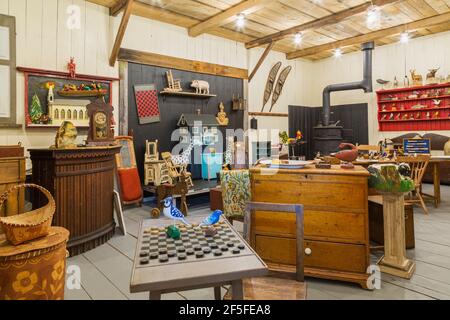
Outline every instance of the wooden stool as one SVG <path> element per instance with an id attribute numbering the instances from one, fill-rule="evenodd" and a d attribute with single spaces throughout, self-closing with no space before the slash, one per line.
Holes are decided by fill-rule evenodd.
<path id="1" fill-rule="evenodd" d="M 67 253 L 66 247 L 66 243 L 69 237 L 69 231 L 60 227 L 52 227 L 48 236 L 37 239 L 33 241 L 16 246 L 11 245 L 6 239 L 4 235 L 0 235 L 0 300 L 64 300 L 66 259 Z"/>

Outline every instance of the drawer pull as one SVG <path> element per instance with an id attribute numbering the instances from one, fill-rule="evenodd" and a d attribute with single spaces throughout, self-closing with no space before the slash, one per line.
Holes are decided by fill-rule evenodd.
<path id="1" fill-rule="evenodd" d="M 305 254 L 307 255 L 311 255 L 312 251 L 310 248 L 306 248 L 305 250 Z"/>

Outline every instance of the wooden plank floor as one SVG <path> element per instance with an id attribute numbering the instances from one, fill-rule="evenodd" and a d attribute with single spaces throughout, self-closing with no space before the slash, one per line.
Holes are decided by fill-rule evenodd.
<path id="1" fill-rule="evenodd" d="M 415 250 L 408 250 L 408 256 L 416 260 L 416 271 L 412 279 L 408 280 L 382 274 L 382 286 L 380 290 L 368 291 L 354 285 L 341 282 L 307 278 L 308 290 L 308 299 L 441 299 L 450 299 L 450 232 L 450 187 L 442 185 L 442 206 L 437 209 L 429 204 L 430 213 L 427 217 L 419 207 L 414 207 L 416 246 Z M 150 207 L 142 208 L 135 208 L 124 211 L 128 234 L 123 236 L 118 232 L 108 243 L 79 256 L 68 259 L 68 265 L 78 265 L 81 269 L 81 290 L 66 290 L 66 300 L 95 300 L 148 299 L 147 293 L 131 294 L 129 290 L 129 284 L 140 219 L 149 217 Z M 162 295 L 163 299 L 209 300 L 214 297 L 212 288 Z M 197 208 L 190 213 L 197 214 L 209 212 L 209 208 Z M 423 190 L 430 193 L 432 186 L 425 185 Z M 372 260 L 376 261 L 377 256 L 373 255 Z"/>

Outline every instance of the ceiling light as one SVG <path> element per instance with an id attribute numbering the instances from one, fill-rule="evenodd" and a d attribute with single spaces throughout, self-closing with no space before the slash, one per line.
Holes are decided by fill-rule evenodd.
<path id="1" fill-rule="evenodd" d="M 381 22 L 381 12 L 379 7 L 373 5 L 369 7 L 367 11 L 366 22 L 368 28 L 373 29 L 379 27 Z"/>
<path id="2" fill-rule="evenodd" d="M 335 49 L 333 53 L 334 55 L 334 57 L 338 57 L 342 56 L 342 50 L 340 48 L 336 48 L 338 49 Z"/>
<path id="3" fill-rule="evenodd" d="M 400 35 L 400 43 L 404 43 L 402 44 L 408 43 L 410 36 L 408 32 L 406 30 L 404 33 L 403 31 Z"/>
<path id="4" fill-rule="evenodd" d="M 295 34 L 294 38 L 294 42 L 296 45 L 300 45 L 302 41 L 303 36 L 302 33 L 299 32 Z"/>
<path id="5" fill-rule="evenodd" d="M 241 13 L 237 15 L 236 24 L 237 27 L 239 28 L 243 28 L 245 24 L 245 15 L 242 13 Z"/>

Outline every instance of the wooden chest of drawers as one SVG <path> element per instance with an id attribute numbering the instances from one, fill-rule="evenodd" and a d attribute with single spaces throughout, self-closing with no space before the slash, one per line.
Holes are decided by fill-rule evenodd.
<path id="1" fill-rule="evenodd" d="M 26 176 L 25 167 L 25 157 L 11 157 L 9 158 L 0 158 L 0 195 L 14 186 L 20 184 L 25 183 Z M 9 216 L 24 212 L 23 211 L 24 203 L 24 189 L 20 189 L 10 194 L 10 195 L 4 205 L 0 210 L 0 216 Z"/>
<path id="2" fill-rule="evenodd" d="M 304 218 L 305 240 L 304 244 L 305 256 L 305 274 L 309 276 L 355 282 L 366 288 L 368 275 L 366 271 L 369 265 L 368 198 L 368 173 L 363 167 L 357 167 L 353 170 L 344 170 L 334 165 L 330 170 L 310 168 L 299 170 L 274 170 L 262 168 L 251 169 L 251 185 L 252 201 L 276 203 L 303 204 L 305 209 Z M 295 263 L 295 218 L 283 213 L 255 212 L 251 224 L 251 241 L 258 254 L 273 268 L 292 268 Z"/>

